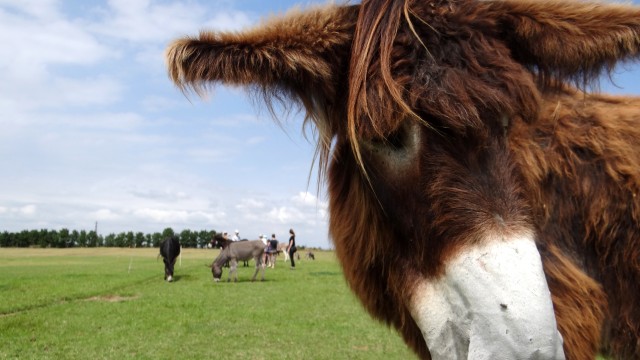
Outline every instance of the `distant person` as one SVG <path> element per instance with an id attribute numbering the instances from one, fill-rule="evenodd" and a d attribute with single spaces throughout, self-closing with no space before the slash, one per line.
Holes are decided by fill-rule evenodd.
<path id="1" fill-rule="evenodd" d="M 269 254 L 269 267 L 274 268 L 275 268 L 275 259 L 274 254 L 278 253 L 277 252 L 278 245 L 278 241 L 275 234 L 272 234 L 271 238 L 269 241 L 269 250 L 268 248 Z"/>
<path id="2" fill-rule="evenodd" d="M 293 229 L 289 230 L 290 235 L 289 242 L 287 250 L 288 251 L 291 263 L 291 269 L 295 269 L 295 265 L 294 256 L 297 250 L 295 243 L 295 233 Z"/>

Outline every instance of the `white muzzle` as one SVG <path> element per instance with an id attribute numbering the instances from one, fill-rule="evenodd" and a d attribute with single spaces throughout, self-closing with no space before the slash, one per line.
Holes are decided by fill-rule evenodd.
<path id="1" fill-rule="evenodd" d="M 467 250 L 448 263 L 444 277 L 437 280 L 421 280 L 412 296 L 412 316 L 420 328 L 433 359 L 489 359 L 493 360 L 530 359 L 564 359 L 563 340 L 558 331 L 550 293 L 543 270 L 539 253 L 531 236 L 524 236 L 508 239 L 502 238 L 488 239 L 485 245 Z"/>

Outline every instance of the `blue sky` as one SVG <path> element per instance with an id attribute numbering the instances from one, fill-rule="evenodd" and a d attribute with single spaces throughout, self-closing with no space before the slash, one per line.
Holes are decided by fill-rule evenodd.
<path id="1" fill-rule="evenodd" d="M 271 14 L 283 12 L 296 4 L 325 3 L 320 1 L 227 0 L 223 1 L 119 0 L 104 1 L 56 0 L 0 0 L 0 205 L 0 232 L 42 228 L 92 230 L 96 221 L 101 235 L 126 231 L 156 232 L 170 226 L 178 232 L 182 229 L 228 231 L 239 229 L 242 237 L 253 238 L 264 232 L 285 239 L 290 226 L 296 229 L 298 243 L 310 246 L 331 247 L 327 234 L 325 193 L 317 193 L 315 170 L 310 175 L 314 146 L 302 136 L 301 115 L 291 115 L 282 128 L 274 125 L 268 112 L 260 106 L 255 106 L 242 89 L 218 87 L 205 101 L 185 98 L 168 80 L 163 59 L 164 48 L 175 37 L 196 34 L 201 28 L 235 30 L 248 26 Z M 627 63 L 614 78 L 618 88 L 603 82 L 602 91 L 640 95 L 640 65 Z"/>

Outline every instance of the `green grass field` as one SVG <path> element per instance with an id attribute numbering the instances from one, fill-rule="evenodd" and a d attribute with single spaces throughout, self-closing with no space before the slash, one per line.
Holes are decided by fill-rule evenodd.
<path id="1" fill-rule="evenodd" d="M 0 253 L 0 358 L 15 359 L 360 359 L 415 359 L 395 331 L 371 319 L 345 284 L 342 273 L 332 252 L 316 252 L 316 261 L 301 260 L 293 272 L 285 262 L 278 261 L 276 269 L 266 269 L 266 281 L 250 283 L 253 268 L 239 268 L 239 283 L 213 283 L 210 268 L 204 267 L 218 254 L 217 250 L 183 249 L 182 264 L 176 266 L 176 283 L 163 282 L 163 263 L 156 260 L 158 249 L 25 249 L 1 248 Z M 229 273 L 225 267 L 223 280 Z"/>

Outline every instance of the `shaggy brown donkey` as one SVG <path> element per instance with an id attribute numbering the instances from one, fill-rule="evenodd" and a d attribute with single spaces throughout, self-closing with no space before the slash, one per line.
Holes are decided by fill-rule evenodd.
<path id="1" fill-rule="evenodd" d="M 248 85 L 269 100 L 291 100 L 302 106 L 317 129 L 320 166 L 327 178 L 330 201 L 330 233 L 348 283 L 371 315 L 395 327 L 420 358 L 524 359 L 541 358 L 593 359 L 598 351 L 619 359 L 640 359 L 640 111 L 640 99 L 591 95 L 572 87 L 584 88 L 620 61 L 640 58 L 640 8 L 627 5 L 549 0 L 363 0 L 361 5 L 320 7 L 288 14 L 241 33 L 202 32 L 199 36 L 177 40 L 166 50 L 170 77 L 184 91 L 193 90 L 201 95 L 214 83 Z"/>

